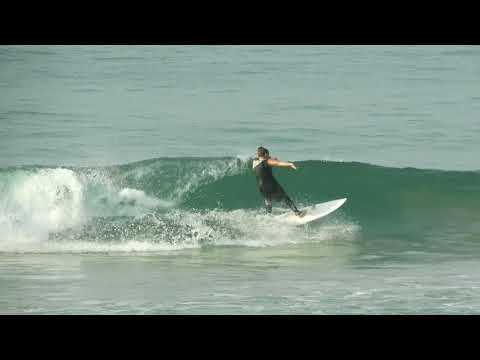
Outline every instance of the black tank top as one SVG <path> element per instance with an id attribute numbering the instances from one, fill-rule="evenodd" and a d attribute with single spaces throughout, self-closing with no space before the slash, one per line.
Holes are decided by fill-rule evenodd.
<path id="1" fill-rule="evenodd" d="M 272 168 L 268 165 L 266 160 L 261 160 L 255 159 L 254 166 L 253 170 L 254 170 L 258 185 L 260 191 L 266 193 L 272 193 L 277 192 L 278 184 L 274 177 L 273 178 Z M 259 160 L 261 163 L 256 164 Z"/>

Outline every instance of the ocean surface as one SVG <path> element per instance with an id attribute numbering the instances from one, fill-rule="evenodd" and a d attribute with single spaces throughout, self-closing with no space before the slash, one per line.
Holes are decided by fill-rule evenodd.
<path id="1" fill-rule="evenodd" d="M 480 46 L 98 46 L 0 46 L 0 314 L 480 314 Z M 321 220 L 302 227 L 292 227 L 265 213 L 251 168 L 252 157 L 261 144 L 278 158 L 295 162 L 299 170 L 274 169 L 275 176 L 299 207 L 346 197 L 345 206 Z M 274 206 L 274 215 L 289 211 L 280 203 Z"/>

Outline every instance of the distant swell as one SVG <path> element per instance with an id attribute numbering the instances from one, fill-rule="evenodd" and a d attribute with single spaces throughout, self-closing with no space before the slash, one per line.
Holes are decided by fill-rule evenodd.
<path id="1" fill-rule="evenodd" d="M 344 197 L 348 198 L 346 205 L 323 222 L 305 229 L 288 227 L 264 215 L 261 199 L 251 169 L 251 161 L 232 158 L 159 158 L 117 166 L 73 168 L 69 167 L 42 167 L 30 166 L 0 169 L 0 251 L 148 251 L 171 250 L 205 246 L 272 246 L 280 244 L 338 239 L 350 240 L 361 237 L 365 239 L 385 238 L 441 241 L 447 233 L 465 239 L 480 233 L 477 220 L 479 209 L 480 172 L 470 172 L 390 168 L 355 162 L 299 161 L 299 171 L 275 169 L 276 177 L 295 201 L 302 206 Z M 276 212 L 287 211 L 279 203 Z"/>

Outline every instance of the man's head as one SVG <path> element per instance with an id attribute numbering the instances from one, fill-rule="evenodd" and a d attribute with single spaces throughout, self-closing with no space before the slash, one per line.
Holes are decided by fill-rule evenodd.
<path id="1" fill-rule="evenodd" d="M 258 157 L 267 158 L 269 157 L 269 153 L 268 149 L 265 148 L 261 146 L 257 148 L 257 155 Z"/>

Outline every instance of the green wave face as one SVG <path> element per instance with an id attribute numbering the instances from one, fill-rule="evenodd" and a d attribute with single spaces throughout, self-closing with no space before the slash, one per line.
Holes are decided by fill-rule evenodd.
<path id="1" fill-rule="evenodd" d="M 477 219 L 480 196 L 480 172 L 470 172 L 381 167 L 368 164 L 321 161 L 297 161 L 298 170 L 274 169 L 275 176 L 299 207 L 344 197 L 348 198 L 347 203 L 325 221 L 311 227 L 317 231 L 313 236 L 311 230 L 295 230 L 272 223 L 272 218 L 264 215 L 262 202 L 251 167 L 251 161 L 232 158 L 160 158 L 117 166 L 82 168 L 54 167 L 38 167 L 6 168 L 0 170 L 0 221 L 4 234 L 0 239 L 0 250 L 17 249 L 19 244 L 52 242 L 103 243 L 118 243 L 139 242 L 183 247 L 224 244 L 233 245 L 274 245 L 280 231 L 285 241 L 294 239 L 309 241 L 330 225 L 331 233 L 320 236 L 324 238 L 352 236 L 362 241 L 373 244 L 377 241 L 429 241 L 437 247 L 445 246 L 446 242 L 457 241 L 476 243 L 480 230 Z M 283 204 L 276 204 L 278 212 L 286 210 Z"/>

